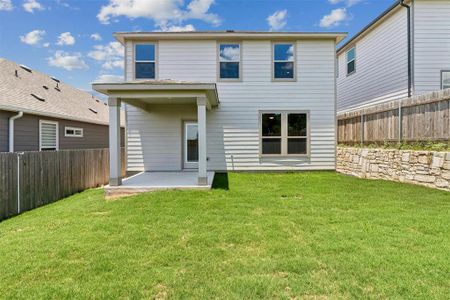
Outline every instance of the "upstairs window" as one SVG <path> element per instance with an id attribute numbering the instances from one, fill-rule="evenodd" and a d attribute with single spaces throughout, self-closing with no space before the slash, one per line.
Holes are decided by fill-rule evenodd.
<path id="1" fill-rule="evenodd" d="M 308 114 L 301 112 L 269 112 L 261 114 L 261 154 L 266 156 L 281 155 L 308 155 Z"/>
<path id="2" fill-rule="evenodd" d="M 240 80 L 240 44 L 233 44 L 229 43 L 227 44 L 219 44 L 219 78 L 227 80 Z"/>
<path id="3" fill-rule="evenodd" d="M 450 89 L 450 70 L 446 70 L 441 72 L 441 88 L 444 89 Z"/>
<path id="4" fill-rule="evenodd" d="M 135 79 L 156 79 L 156 61 L 155 56 L 156 58 L 155 44 L 135 44 Z"/>
<path id="5" fill-rule="evenodd" d="M 349 50 L 348 50 L 346 54 L 347 62 L 347 75 L 349 75 L 353 74 L 356 70 L 356 56 L 355 47 L 354 47 Z"/>
<path id="6" fill-rule="evenodd" d="M 290 43 L 278 43 L 273 45 L 273 79 L 278 80 L 284 80 L 295 79 L 295 48 L 294 44 Z"/>
<path id="7" fill-rule="evenodd" d="M 39 125 L 39 149 L 40 151 L 47 150 L 58 150 L 58 122 L 48 121 L 44 120 L 40 120 Z"/>

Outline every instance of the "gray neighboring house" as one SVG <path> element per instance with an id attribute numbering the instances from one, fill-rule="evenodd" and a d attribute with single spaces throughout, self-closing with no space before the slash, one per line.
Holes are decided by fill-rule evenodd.
<path id="1" fill-rule="evenodd" d="M 34 151 L 49 150 L 108 148 L 108 108 L 107 104 L 88 93 L 84 92 L 54 78 L 8 60 L 0 58 L 0 152 Z"/>
<path id="2" fill-rule="evenodd" d="M 450 0 L 409 0 L 397 1 L 383 13 L 344 44 L 337 51 L 338 66 L 337 85 L 337 107 L 339 112 L 350 111 L 361 107 L 400 99 L 410 96 L 418 95 L 442 89 L 450 88 Z"/>

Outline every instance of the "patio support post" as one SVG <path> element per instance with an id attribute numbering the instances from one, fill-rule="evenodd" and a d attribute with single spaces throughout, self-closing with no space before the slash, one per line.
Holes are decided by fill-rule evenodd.
<path id="1" fill-rule="evenodd" d="M 207 157 L 206 150 L 207 146 L 206 137 L 206 113 L 207 101 L 206 97 L 197 97 L 197 111 L 198 117 L 197 115 L 198 129 L 198 146 L 199 152 L 198 167 L 198 185 L 208 185 L 207 178 Z"/>
<path id="2" fill-rule="evenodd" d="M 121 102 L 119 98 L 108 98 L 109 114 L 109 144 L 110 166 L 110 173 L 109 186 L 117 186 L 121 185 L 121 167 L 120 128 L 120 108 Z"/>

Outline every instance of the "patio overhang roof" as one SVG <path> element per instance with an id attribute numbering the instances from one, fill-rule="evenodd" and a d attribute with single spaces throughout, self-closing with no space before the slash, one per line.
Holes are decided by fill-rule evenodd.
<path id="1" fill-rule="evenodd" d="M 196 104 L 199 98 L 206 98 L 208 108 L 217 107 L 219 103 L 219 99 L 216 84 L 212 83 L 189 82 L 165 80 L 154 80 L 150 81 L 113 82 L 109 83 L 92 83 L 93 90 L 106 95 L 111 98 L 119 98 L 126 103 L 146 109 L 148 105 L 155 104 Z"/>

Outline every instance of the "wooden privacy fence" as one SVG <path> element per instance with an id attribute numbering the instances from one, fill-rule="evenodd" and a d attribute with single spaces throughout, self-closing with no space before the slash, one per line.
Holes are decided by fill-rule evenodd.
<path id="1" fill-rule="evenodd" d="M 398 142 L 431 141 L 450 141 L 450 89 L 427 94 L 381 104 L 338 115 L 338 142 L 348 144 L 363 143 Z"/>
<path id="2" fill-rule="evenodd" d="M 0 153 L 0 221 L 23 212 L 54 202 L 68 196 L 86 189 L 100 186 L 106 184 L 109 179 L 109 149 L 91 149 L 89 150 L 71 150 L 36 152 L 10 153 Z M 122 148 L 122 175 L 125 176 L 125 152 Z"/>

